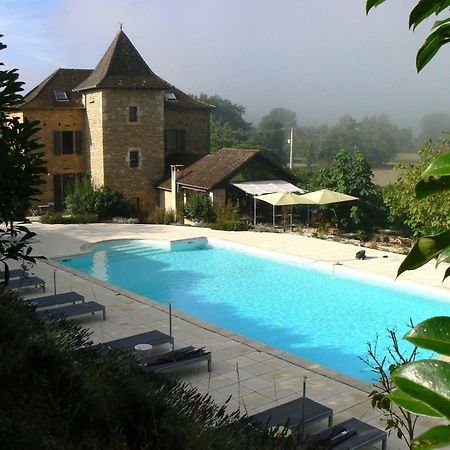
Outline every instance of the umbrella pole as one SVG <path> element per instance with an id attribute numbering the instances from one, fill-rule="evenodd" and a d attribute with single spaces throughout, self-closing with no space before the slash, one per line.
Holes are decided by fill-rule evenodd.
<path id="1" fill-rule="evenodd" d="M 273 205 L 273 227 L 275 227 L 275 205 Z"/>
<path id="2" fill-rule="evenodd" d="M 254 204 L 254 225 L 258 224 L 257 223 L 257 215 L 256 204 L 256 200 L 255 196 L 253 196 Z"/>

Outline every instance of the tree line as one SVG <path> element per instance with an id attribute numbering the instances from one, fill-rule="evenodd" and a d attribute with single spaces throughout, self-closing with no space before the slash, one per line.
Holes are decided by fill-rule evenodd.
<path id="1" fill-rule="evenodd" d="M 410 128 L 401 128 L 392 122 L 386 114 L 367 116 L 359 121 L 348 115 L 342 116 L 335 125 L 305 126 L 299 125 L 296 112 L 282 107 L 274 108 L 261 119 L 256 127 L 244 119 L 246 108 L 218 95 L 210 96 L 203 93 L 197 98 L 215 107 L 211 116 L 211 149 L 213 153 L 223 147 L 258 148 L 268 153 L 279 162 L 286 164 L 289 160 L 290 145 L 289 141 L 291 127 L 294 131 L 293 150 L 294 160 L 307 165 L 328 165 L 333 161 L 339 150 L 343 148 L 352 153 L 359 150 L 372 166 L 381 166 L 393 160 L 398 153 L 414 153 L 429 140 L 436 141 L 443 138 L 443 134 L 450 129 L 450 113 L 429 113 L 420 120 L 420 134 L 415 138 Z"/>

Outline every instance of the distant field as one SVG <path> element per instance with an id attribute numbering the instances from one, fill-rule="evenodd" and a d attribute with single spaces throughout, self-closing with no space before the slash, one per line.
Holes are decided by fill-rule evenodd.
<path id="1" fill-rule="evenodd" d="M 372 170 L 374 174 L 374 183 L 380 186 L 386 186 L 394 183 L 397 179 L 400 173 L 399 171 L 394 170 L 394 166 L 399 163 L 405 162 L 412 163 L 416 163 L 421 159 L 417 153 L 398 153 L 395 157 L 390 164 L 393 168 L 374 169 Z"/>

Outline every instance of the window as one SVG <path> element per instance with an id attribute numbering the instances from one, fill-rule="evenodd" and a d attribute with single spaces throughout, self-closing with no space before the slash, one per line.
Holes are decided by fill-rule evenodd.
<path id="1" fill-rule="evenodd" d="M 128 108 L 129 116 L 129 122 L 137 122 L 138 120 L 138 107 L 136 106 L 131 106 Z"/>
<path id="2" fill-rule="evenodd" d="M 57 101 L 69 101 L 69 99 L 66 91 L 56 90 L 54 92 L 55 97 Z"/>
<path id="3" fill-rule="evenodd" d="M 170 129 L 165 131 L 165 153 L 176 152 L 182 152 L 186 150 L 186 130 L 182 129 Z"/>
<path id="4" fill-rule="evenodd" d="M 129 167 L 132 168 L 138 168 L 140 164 L 140 155 L 138 150 L 130 150 L 129 153 Z"/>
<path id="5" fill-rule="evenodd" d="M 79 129 L 75 131 L 54 131 L 54 154 L 59 155 L 64 154 L 64 155 L 77 153 L 75 154 L 80 155 L 83 153 L 82 144 L 82 133 Z"/>
<path id="6" fill-rule="evenodd" d="M 173 92 L 165 92 L 164 94 L 165 100 L 171 101 L 176 100 L 177 100 L 177 98 Z"/>

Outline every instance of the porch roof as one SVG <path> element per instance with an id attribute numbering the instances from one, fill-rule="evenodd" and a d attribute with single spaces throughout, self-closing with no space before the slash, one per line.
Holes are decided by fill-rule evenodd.
<path id="1" fill-rule="evenodd" d="M 232 183 L 232 185 L 245 192 L 253 196 L 258 195 L 281 192 L 297 192 L 302 194 L 306 192 L 306 191 L 286 181 L 282 180 L 262 180 L 260 181 L 252 181 L 248 182 Z"/>

